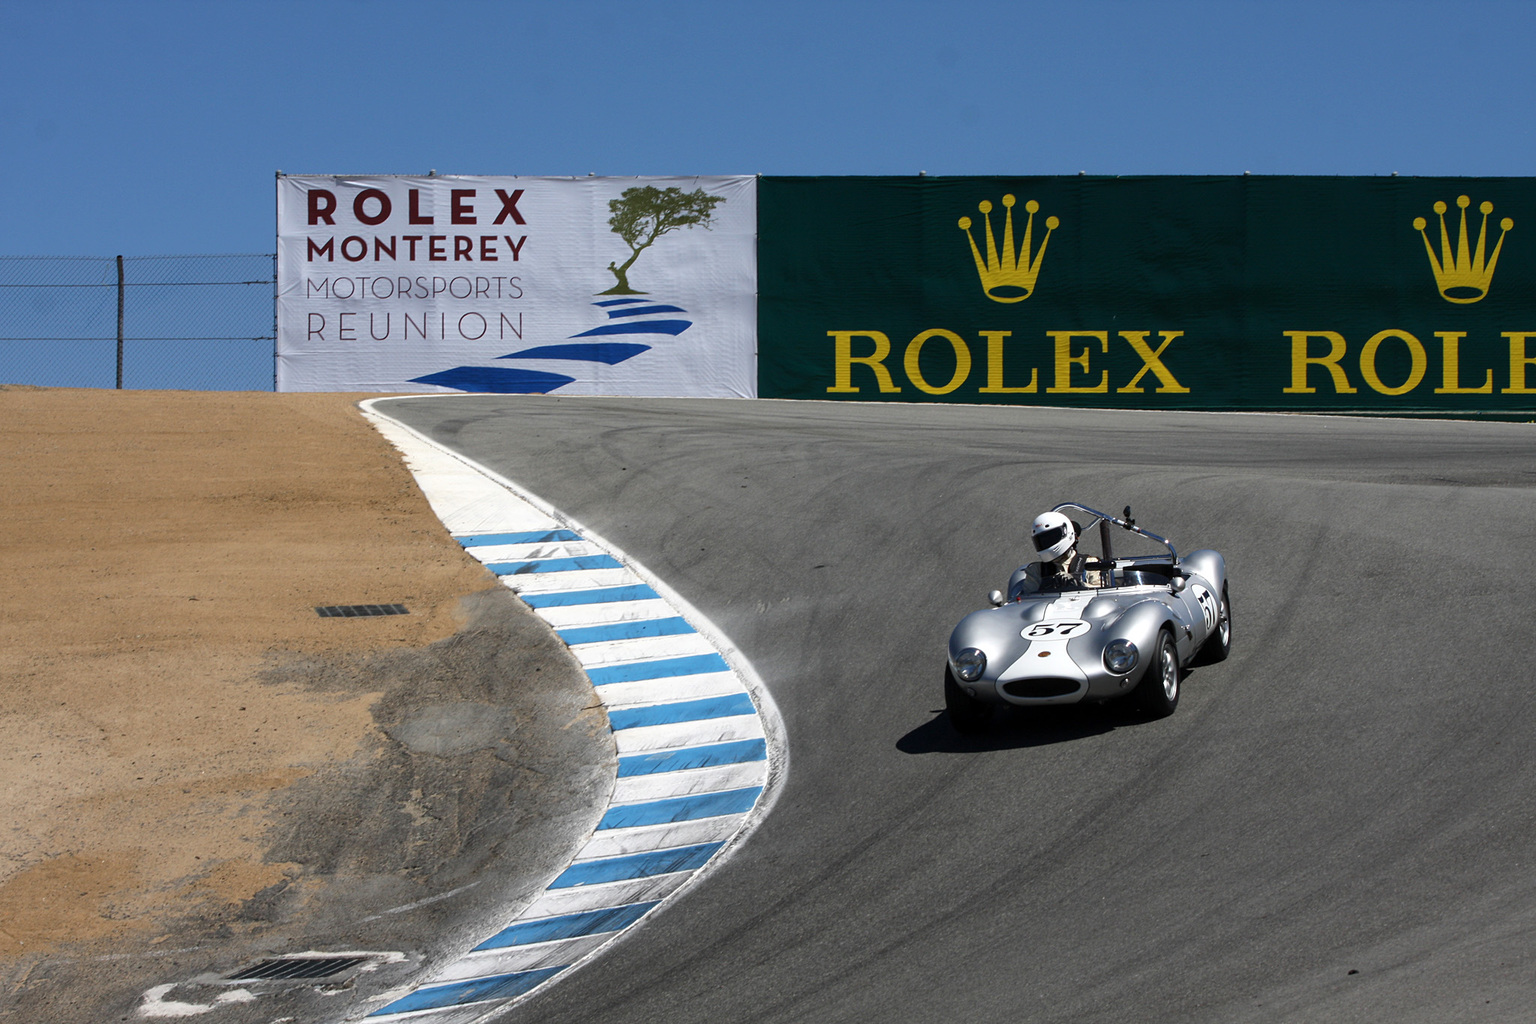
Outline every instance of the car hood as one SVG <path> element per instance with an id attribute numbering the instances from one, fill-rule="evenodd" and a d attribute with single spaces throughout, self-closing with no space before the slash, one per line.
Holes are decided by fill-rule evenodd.
<path id="1" fill-rule="evenodd" d="M 1027 651 L 1058 650 L 1082 664 L 1095 664 L 1108 641 L 1124 638 L 1145 646 L 1156 627 L 1168 618 L 1170 594 L 1166 587 L 1148 586 L 1102 591 L 1086 591 L 1032 595 L 999 607 L 978 610 L 963 618 L 952 633 L 949 648 L 951 658 L 967 647 L 982 650 L 988 657 L 988 676 L 1015 675 L 1028 669 L 1031 673 L 1061 674 L 1061 662 L 1047 659 L 1038 665 L 1018 662 Z M 1026 635 L 1033 630 L 1040 631 L 1033 638 Z"/>

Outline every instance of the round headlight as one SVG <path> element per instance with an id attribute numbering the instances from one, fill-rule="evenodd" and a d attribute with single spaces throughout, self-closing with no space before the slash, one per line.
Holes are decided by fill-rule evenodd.
<path id="1" fill-rule="evenodd" d="M 1139 656 L 1139 651 L 1135 644 L 1130 641 L 1122 639 L 1112 641 L 1106 646 L 1103 658 L 1106 668 L 1111 672 L 1117 674 L 1125 674 L 1136 666 Z"/>
<path id="2" fill-rule="evenodd" d="M 974 648 L 965 648 L 956 655 L 953 662 L 956 673 L 960 679 L 966 682 L 973 682 L 980 678 L 985 669 L 987 659 L 983 652 Z"/>

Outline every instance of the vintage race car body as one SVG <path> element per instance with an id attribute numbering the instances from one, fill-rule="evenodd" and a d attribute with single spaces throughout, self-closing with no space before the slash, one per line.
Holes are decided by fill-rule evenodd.
<path id="1" fill-rule="evenodd" d="M 1038 706 L 1131 697 L 1154 715 L 1171 714 L 1177 704 L 1182 670 L 1197 660 L 1224 660 L 1231 646 L 1231 614 L 1224 559 L 1215 550 L 1199 550 L 1181 558 L 1169 542 L 1136 526 L 1128 507 L 1122 519 L 1071 502 L 1054 509 L 1078 520 L 1083 538 L 1097 524 L 1103 551 L 1089 560 L 1079 585 L 1041 586 L 1039 570 L 1027 565 L 1013 572 L 1007 593 L 992 592 L 993 607 L 970 613 L 957 626 L 950 637 L 945 678 L 946 704 L 955 727 L 968 733 L 983 727 L 997 705 Z M 1114 532 L 1124 530 L 1164 548 L 1166 553 L 1116 558 L 1113 550 Z"/>

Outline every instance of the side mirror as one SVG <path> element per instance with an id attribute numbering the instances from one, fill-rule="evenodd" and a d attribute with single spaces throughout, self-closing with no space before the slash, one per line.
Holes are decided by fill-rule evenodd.
<path id="1" fill-rule="evenodd" d="M 1185 577 L 1176 575 L 1171 578 L 1170 583 L 1171 591 L 1176 594 L 1183 592 L 1188 584 Z"/>
<path id="2" fill-rule="evenodd" d="M 1136 526 L 1130 505 L 1126 505 L 1123 510 L 1123 519 L 1127 528 Z"/>
<path id="3" fill-rule="evenodd" d="M 994 589 L 988 594 L 988 599 L 991 604 L 996 607 L 1002 606 L 1005 602 L 1004 593 L 1000 590 Z"/>

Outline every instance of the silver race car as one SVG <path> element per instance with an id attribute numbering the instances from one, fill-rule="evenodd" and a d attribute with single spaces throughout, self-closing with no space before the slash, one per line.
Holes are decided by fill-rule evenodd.
<path id="1" fill-rule="evenodd" d="M 1223 661 L 1231 650 L 1231 614 L 1224 560 L 1218 552 L 1204 548 L 1181 558 L 1170 542 L 1136 526 L 1128 506 L 1120 518 L 1075 503 L 1063 503 L 1051 511 L 1069 517 L 1080 540 L 1097 524 L 1101 552 L 1079 556 L 1066 576 L 1043 571 L 1039 562 L 1015 570 L 1006 593 L 994 590 L 989 596 L 993 607 L 973 612 L 960 621 L 950 637 L 944 684 L 947 712 L 955 728 L 964 734 L 982 730 L 998 705 L 1033 706 L 1105 701 L 1124 696 L 1156 718 L 1171 714 L 1179 702 L 1181 673 L 1187 665 Z M 1167 549 L 1150 555 L 1115 556 L 1113 542 L 1118 531 L 1127 531 L 1144 540 L 1136 546 Z"/>

